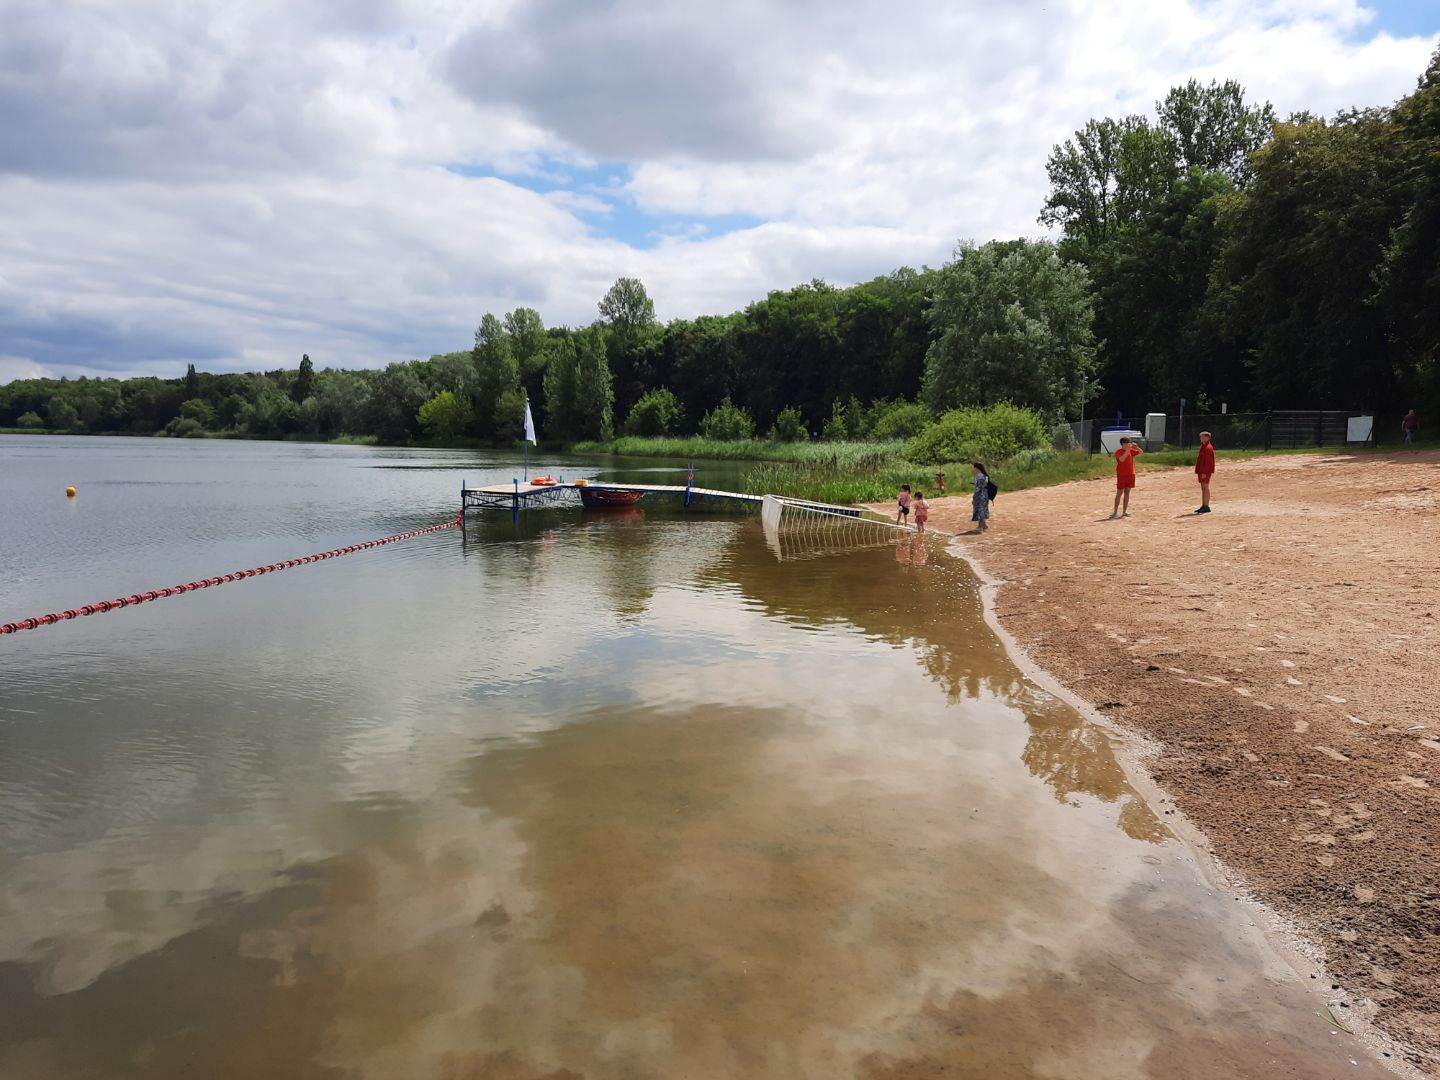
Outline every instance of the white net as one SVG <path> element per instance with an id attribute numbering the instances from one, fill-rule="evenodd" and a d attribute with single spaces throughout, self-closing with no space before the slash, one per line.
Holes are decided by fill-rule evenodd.
<path id="1" fill-rule="evenodd" d="M 868 516 L 858 509 L 767 495 L 763 497 L 761 519 L 768 546 L 780 561 L 815 557 L 887 545 L 893 541 L 899 527 L 890 521 Z"/>

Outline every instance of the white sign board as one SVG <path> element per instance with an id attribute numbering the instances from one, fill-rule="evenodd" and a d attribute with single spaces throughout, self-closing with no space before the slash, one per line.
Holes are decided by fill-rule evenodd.
<path id="1" fill-rule="evenodd" d="M 1347 442 L 1368 442 L 1372 437 L 1374 416 L 1355 416 L 1348 418 L 1347 427 Z"/>

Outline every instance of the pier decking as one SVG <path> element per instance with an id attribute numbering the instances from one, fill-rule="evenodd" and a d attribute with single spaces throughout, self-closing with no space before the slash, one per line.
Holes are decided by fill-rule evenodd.
<path id="1" fill-rule="evenodd" d="M 677 496 L 682 499 L 684 507 L 689 508 L 698 500 L 736 509 L 759 510 L 764 500 L 763 496 L 688 485 L 636 484 L 591 481 L 581 484 L 572 481 L 541 485 L 513 480 L 511 484 L 492 484 L 474 488 L 462 486 L 462 514 L 472 510 L 501 510 L 516 513 L 525 509 L 556 505 L 579 505 L 581 488 L 594 492 L 633 493 Z M 785 500 L 793 505 L 846 517 L 860 517 L 860 508 L 800 500 Z"/>

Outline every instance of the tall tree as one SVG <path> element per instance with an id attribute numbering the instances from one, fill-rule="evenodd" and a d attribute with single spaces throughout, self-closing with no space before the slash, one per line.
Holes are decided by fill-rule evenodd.
<path id="1" fill-rule="evenodd" d="M 601 318 L 611 330 L 625 337 L 634 337 L 655 324 L 654 304 L 640 279 L 621 277 L 615 282 L 600 301 L 598 307 Z"/>
<path id="2" fill-rule="evenodd" d="M 1375 285 L 1393 229 L 1403 221 L 1406 205 L 1404 185 L 1396 183 L 1395 163 L 1401 156 L 1394 127 L 1384 110 L 1343 114 L 1330 123 L 1278 124 L 1273 140 L 1253 156 L 1254 177 L 1249 188 L 1223 203 L 1220 223 L 1225 235 L 1212 282 L 1211 303 L 1233 338 L 1243 346 L 1260 401 L 1278 407 L 1317 406 L 1388 408 L 1396 404 L 1397 383 L 1391 350 L 1389 314 L 1375 300 Z"/>
<path id="3" fill-rule="evenodd" d="M 1108 118 L 1090 120 L 1069 140 L 1053 148 L 1046 167 L 1051 189 L 1038 220 L 1044 225 L 1062 227 L 1067 241 L 1067 256 L 1082 257 L 1114 237 L 1122 228 L 1134 224 L 1157 199 L 1167 193 L 1178 172 L 1167 136 L 1142 116 L 1130 116 L 1118 121 Z"/>
<path id="4" fill-rule="evenodd" d="M 292 392 L 293 399 L 298 403 L 302 403 L 314 393 L 314 366 L 307 353 L 303 354 L 299 365 L 296 379 Z"/>
<path id="5" fill-rule="evenodd" d="M 1391 315 L 1402 392 L 1432 416 L 1440 412 L 1440 49 L 1436 50 L 1415 92 L 1397 104 L 1393 116 L 1397 146 L 1395 163 L 1399 177 L 1402 214 L 1387 244 L 1379 274 L 1378 300 Z"/>
<path id="6" fill-rule="evenodd" d="M 503 321 L 504 328 L 510 339 L 511 348 L 518 366 L 522 385 L 527 395 L 538 402 L 543 395 L 543 383 L 547 338 L 544 325 L 539 312 L 532 308 L 520 307 L 506 314 Z"/>
<path id="7" fill-rule="evenodd" d="M 568 441 L 576 438 L 575 432 L 579 426 L 576 411 L 577 358 L 573 335 L 566 334 L 551 340 L 547 349 L 548 358 L 544 378 L 545 419 L 549 437 Z"/>
<path id="8" fill-rule="evenodd" d="M 953 261 L 938 272 L 930 315 L 937 337 L 927 353 L 923 395 L 928 406 L 936 413 L 967 405 L 988 405 L 1004 401 L 1041 412 L 1051 421 L 1078 415 L 1083 383 L 1094 367 L 1093 310 L 1088 273 L 1082 265 L 1062 259 L 1053 244 L 1046 241 L 1015 240 L 976 246 L 968 242 L 958 244 Z"/>
<path id="9" fill-rule="evenodd" d="M 505 332 L 501 321 L 492 314 L 486 313 L 475 333 L 472 357 L 476 371 L 474 410 L 478 434 L 485 438 L 497 437 L 496 420 L 501 411 L 502 399 L 512 400 L 520 387 L 519 370 L 512 351 L 510 339 Z"/>
<path id="10" fill-rule="evenodd" d="M 1235 80 L 1213 81 L 1206 87 L 1192 78 L 1183 86 L 1173 88 L 1156 106 L 1160 129 L 1169 137 L 1177 164 L 1183 170 L 1195 168 L 1224 174 L 1236 187 L 1244 187 L 1251 177 L 1250 156 L 1270 138 L 1276 122 L 1276 115 L 1269 101 L 1257 106 L 1246 103 L 1243 87 Z"/>
<path id="11" fill-rule="evenodd" d="M 576 423 L 575 438 L 609 441 L 614 435 L 613 419 L 614 399 L 613 385 L 604 342 L 598 328 L 590 327 L 575 334 L 576 361 L 573 415 Z"/>
<path id="12" fill-rule="evenodd" d="M 627 412 L 657 377 L 651 367 L 654 357 L 649 348 L 655 325 L 654 306 L 641 281 L 633 278 L 619 278 L 599 302 L 598 308 L 607 331 L 605 340 L 609 364 L 612 372 L 616 404 L 622 413 Z"/>
<path id="13" fill-rule="evenodd" d="M 187 367 L 184 383 L 185 399 L 194 398 L 199 392 L 199 377 L 194 364 L 190 363 Z"/>

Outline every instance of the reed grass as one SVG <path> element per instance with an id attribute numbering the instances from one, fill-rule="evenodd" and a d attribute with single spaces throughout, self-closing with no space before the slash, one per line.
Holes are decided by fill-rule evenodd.
<path id="1" fill-rule="evenodd" d="M 571 448 L 575 453 L 605 453 L 626 456 L 691 459 L 799 462 L 827 465 L 860 467 L 870 465 L 876 457 L 899 461 L 904 441 L 813 442 L 809 441 L 783 442 L 760 439 L 725 441 L 694 437 L 675 438 L 622 436 L 608 443 L 594 442 L 579 442 Z"/>

